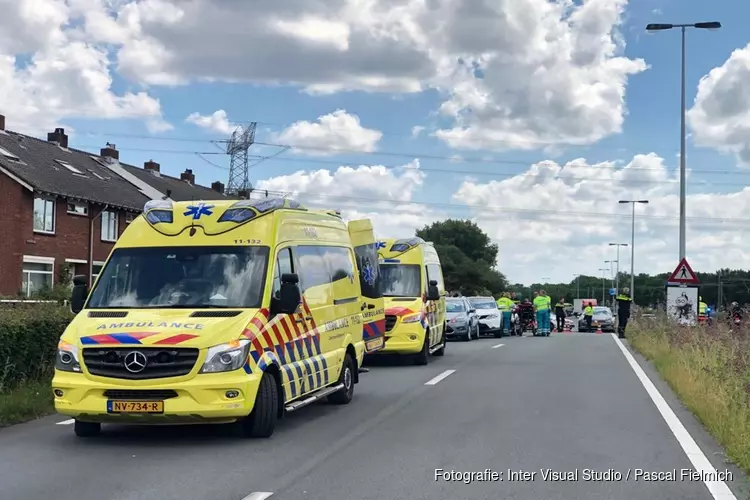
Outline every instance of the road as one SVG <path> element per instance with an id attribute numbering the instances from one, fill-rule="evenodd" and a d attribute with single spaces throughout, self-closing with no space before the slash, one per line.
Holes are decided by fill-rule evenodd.
<path id="1" fill-rule="evenodd" d="M 572 333 L 543 338 L 534 337 L 491 339 L 449 344 L 444 358 L 433 358 L 427 367 L 407 366 L 388 361 L 377 362 L 362 378 L 351 405 L 340 407 L 321 404 L 298 411 L 284 420 L 270 440 L 241 440 L 226 426 L 127 428 L 106 425 L 100 438 L 77 440 L 64 417 L 56 416 L 0 430 L 0 498 L 16 500 L 261 500 L 270 496 L 271 500 L 470 499 L 529 499 L 696 500 L 746 498 L 739 472 L 729 466 L 734 481 L 711 483 L 714 495 L 702 480 L 635 481 L 634 469 L 652 473 L 694 468 L 682 446 L 685 434 L 678 441 L 615 338 L 610 335 Z M 718 449 L 643 362 L 648 375 L 702 450 L 688 449 L 695 461 L 707 456 L 713 468 L 727 470 Z M 436 479 L 436 469 L 465 472 L 490 470 L 503 476 L 504 481 L 464 482 Z M 541 470 L 579 471 L 578 481 L 556 482 L 543 479 Z M 584 469 L 621 473 L 622 480 L 584 481 Z M 532 479 L 509 481 L 507 470 L 537 472 Z M 736 496 L 717 496 L 731 489 Z"/>

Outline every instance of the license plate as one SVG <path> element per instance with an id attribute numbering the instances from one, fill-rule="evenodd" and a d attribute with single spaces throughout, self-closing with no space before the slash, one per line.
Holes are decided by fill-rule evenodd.
<path id="1" fill-rule="evenodd" d="M 382 348 L 384 344 L 384 340 L 382 337 L 375 339 L 366 342 L 366 350 L 369 352 Z"/>
<path id="2" fill-rule="evenodd" d="M 107 413 L 164 413 L 164 401 L 119 401 L 109 400 L 107 403 Z"/>

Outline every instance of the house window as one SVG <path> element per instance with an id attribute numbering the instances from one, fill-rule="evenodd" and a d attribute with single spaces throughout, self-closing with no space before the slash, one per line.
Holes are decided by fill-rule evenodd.
<path id="1" fill-rule="evenodd" d="M 39 291 L 52 288 L 53 284 L 54 262 L 54 258 L 27 256 L 23 256 L 23 265 L 21 291 L 22 295 L 28 297 Z"/>
<path id="2" fill-rule="evenodd" d="M 101 239 L 104 241 L 113 242 L 117 241 L 118 233 L 117 213 L 110 211 L 104 211 L 101 216 Z"/>
<path id="3" fill-rule="evenodd" d="M 33 228 L 35 232 L 49 233 L 54 234 L 55 230 L 55 200 L 37 197 L 34 200 L 34 224 Z"/>
<path id="4" fill-rule="evenodd" d="M 92 286 L 98 278 L 101 272 L 104 262 L 100 262 L 94 261 L 92 268 L 92 278 L 91 280 Z"/>
<path id="5" fill-rule="evenodd" d="M 129 212 L 125 214 L 125 223 L 127 224 L 131 223 L 135 219 L 137 215 Z"/>
<path id="6" fill-rule="evenodd" d="M 87 216 L 88 214 L 88 205 L 84 203 L 74 202 L 67 202 L 67 214 Z"/>

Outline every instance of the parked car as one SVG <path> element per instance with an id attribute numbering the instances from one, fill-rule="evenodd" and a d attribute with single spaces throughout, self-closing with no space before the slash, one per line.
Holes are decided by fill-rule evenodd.
<path id="1" fill-rule="evenodd" d="M 615 318 L 610 308 L 602 306 L 593 306 L 592 331 L 594 331 L 600 327 L 603 332 L 615 332 Z M 585 316 L 582 313 L 578 318 L 578 331 L 583 332 L 587 331 Z"/>
<path id="2" fill-rule="evenodd" d="M 492 297 L 477 296 L 468 298 L 470 302 L 475 309 L 478 317 L 479 335 L 494 335 L 502 332 L 502 318 L 495 299 Z"/>
<path id="3" fill-rule="evenodd" d="M 447 323 L 446 336 L 447 339 L 455 339 L 460 338 L 466 341 L 469 341 L 475 338 L 479 339 L 479 323 L 476 310 L 469 300 L 464 297 L 450 297 L 446 299 L 446 319 Z"/>

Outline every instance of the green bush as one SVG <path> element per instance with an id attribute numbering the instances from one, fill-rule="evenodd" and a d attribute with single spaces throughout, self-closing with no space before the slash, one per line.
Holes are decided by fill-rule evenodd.
<path id="1" fill-rule="evenodd" d="M 73 315 L 68 308 L 55 304 L 17 304 L 9 307 L 0 308 L 0 393 L 16 387 L 23 382 L 43 380 L 52 375 L 55 352 L 60 337 L 68 323 L 72 320 Z"/>

